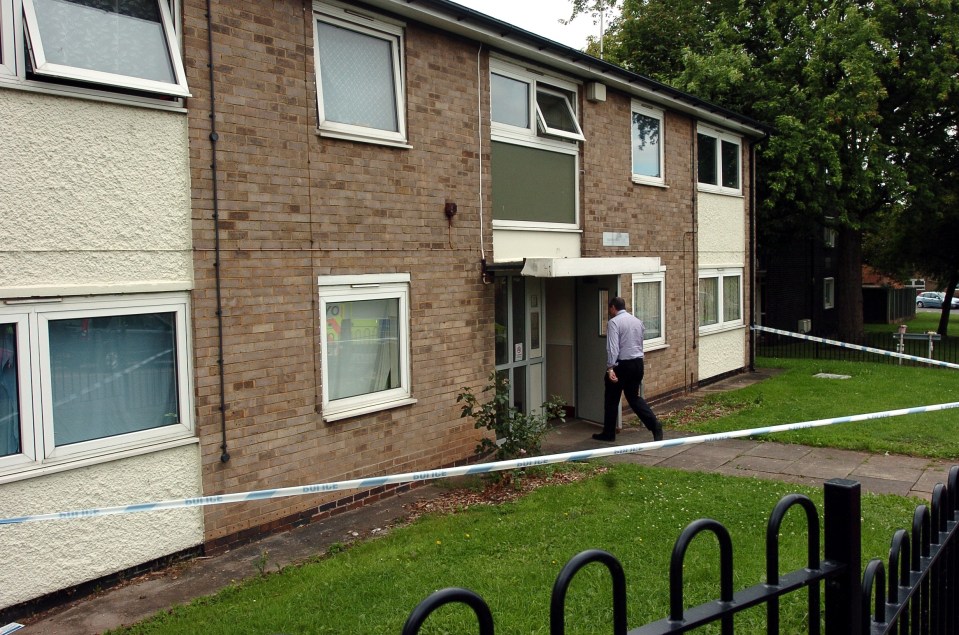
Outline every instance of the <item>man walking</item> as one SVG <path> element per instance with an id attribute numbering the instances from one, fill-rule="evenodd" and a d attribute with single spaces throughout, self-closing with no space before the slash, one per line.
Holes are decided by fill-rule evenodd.
<path id="1" fill-rule="evenodd" d="M 633 411 L 653 434 L 654 442 L 663 439 L 662 427 L 656 416 L 639 392 L 644 374 L 643 346 L 644 330 L 643 322 L 625 310 L 626 304 L 622 297 L 613 297 L 608 304 L 608 313 L 610 318 L 607 324 L 607 359 L 605 379 L 604 428 L 602 434 L 594 434 L 592 438 L 603 441 L 615 441 L 617 419 L 620 410 L 621 398 L 624 393 L 627 401 Z"/>

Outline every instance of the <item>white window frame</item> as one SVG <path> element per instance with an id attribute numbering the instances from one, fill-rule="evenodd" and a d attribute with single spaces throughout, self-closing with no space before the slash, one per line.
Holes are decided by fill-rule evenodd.
<path id="1" fill-rule="evenodd" d="M 639 184 L 665 186 L 665 154 L 664 150 L 665 142 L 665 112 L 661 109 L 653 108 L 633 99 L 631 104 L 629 137 L 631 150 L 630 159 L 630 168 L 633 182 Z M 635 146 L 633 142 L 633 114 L 639 114 L 659 121 L 659 165 L 660 177 L 639 174 L 633 172 Z"/>
<path id="2" fill-rule="evenodd" d="M 697 134 L 715 138 L 717 142 L 714 159 L 717 178 L 717 185 L 698 182 L 698 191 L 734 196 L 742 196 L 743 176 L 742 143 L 742 137 L 700 124 L 697 124 Z M 736 189 L 723 186 L 722 142 L 732 143 L 737 146 L 737 168 L 739 172 L 737 181 L 739 185 Z M 699 149 L 697 144 L 697 163 Z"/>
<path id="3" fill-rule="evenodd" d="M 512 142 L 564 152 L 578 154 L 578 142 L 586 141 L 579 122 L 576 104 L 570 101 L 566 94 L 579 95 L 579 85 L 573 82 L 541 73 L 537 73 L 496 58 L 490 58 L 490 74 L 499 75 L 525 83 L 529 86 L 527 110 L 528 116 L 527 126 L 523 127 L 502 123 L 491 119 L 491 135 L 496 141 Z M 539 91 L 552 95 L 562 96 L 570 110 L 571 119 L 577 129 L 575 133 L 551 128 L 547 128 L 536 98 Z"/>
<path id="4" fill-rule="evenodd" d="M 544 87 L 566 92 L 579 96 L 578 86 L 576 83 L 543 73 L 535 72 L 495 57 L 490 58 L 490 74 L 496 74 L 525 83 L 529 86 L 527 110 L 529 119 L 525 128 L 498 122 L 492 120 L 492 95 L 490 95 L 490 131 L 491 141 L 523 146 L 574 156 L 574 173 L 579 176 L 580 170 L 579 142 L 585 139 L 567 138 L 555 138 L 538 134 L 538 107 L 535 99 L 538 83 L 543 83 Z M 573 223 L 551 223 L 534 221 L 506 220 L 493 219 L 493 229 L 571 232 L 578 232 L 580 219 L 580 179 L 575 177 L 573 199 L 575 208 Z M 574 105 L 573 120 L 579 126 Z"/>
<path id="5" fill-rule="evenodd" d="M 823 309 L 832 309 L 835 305 L 835 279 L 832 277 L 827 277 L 823 279 Z"/>
<path id="6" fill-rule="evenodd" d="M 27 44 L 22 33 L 26 32 L 33 57 L 33 68 L 36 75 L 89 83 L 91 88 L 110 91 L 110 87 L 139 91 L 173 97 L 190 97 L 181 53 L 179 35 L 175 22 L 176 9 L 166 0 L 157 0 L 167 48 L 174 76 L 174 82 L 170 83 L 81 68 L 49 62 L 44 54 L 44 44 L 38 30 L 34 0 L 13 0 L 12 17 L 22 18 L 22 25 L 18 26 L 19 19 L 9 20 L 11 29 L 7 27 L 8 19 L 3 20 L 3 27 L 4 66 L 7 67 L 8 39 L 13 47 L 13 56 L 18 51 L 27 52 Z M 25 79 L 25 59 L 14 59 L 15 68 L 13 74 Z M 7 19 L 7 10 L 2 16 Z"/>
<path id="7" fill-rule="evenodd" d="M 568 97 L 564 92 L 550 88 L 547 84 L 536 86 L 535 110 L 537 119 L 538 129 L 544 135 L 579 141 L 585 140 L 579 123 L 577 119 L 576 112 Z M 541 108 L 538 97 L 540 93 L 542 93 L 560 98 L 568 116 L 575 129 L 574 131 L 569 131 L 549 126 Z"/>
<path id="8" fill-rule="evenodd" d="M 631 283 L 632 297 L 632 311 L 633 315 L 638 317 L 639 313 L 637 305 L 637 299 L 636 286 L 645 283 L 659 283 L 659 298 L 661 323 L 660 328 L 660 336 L 655 338 L 644 338 L 644 351 L 653 350 L 659 348 L 663 348 L 667 346 L 666 325 L 667 318 L 666 309 L 666 297 L 665 288 L 666 268 L 663 266 L 659 272 L 637 273 L 633 274 Z"/>
<path id="9" fill-rule="evenodd" d="M 194 409 L 188 296 L 183 293 L 127 296 L 106 296 L 90 298 L 57 298 L 25 301 L 9 300 L 0 305 L 0 322 L 17 324 L 18 346 L 18 374 L 22 454 L 0 458 L 0 477 L 9 473 L 37 470 L 88 459 L 109 460 L 143 452 L 144 448 L 163 449 L 171 444 L 195 439 Z M 175 367 L 179 422 L 168 426 L 95 439 L 57 447 L 54 442 L 54 424 L 52 410 L 52 389 L 50 379 L 50 345 L 47 326 L 50 320 L 139 314 L 145 313 L 175 313 Z"/>
<path id="10" fill-rule="evenodd" d="M 314 58 L 318 116 L 318 134 L 325 136 L 369 143 L 377 143 L 407 147 L 405 68 L 404 48 L 405 24 L 362 10 L 331 2 L 313 2 Z M 320 58 L 318 21 L 385 41 L 391 46 L 395 112 L 398 131 L 391 131 L 326 120 L 321 76 L 322 62 Z"/>
<path id="11" fill-rule="evenodd" d="M 17 76 L 16 51 L 16 33 L 23 30 L 17 28 L 17 22 L 14 18 L 15 14 L 12 1 L 6 0 L 0 0 L 0 77 L 8 76 L 13 77 Z"/>
<path id="12" fill-rule="evenodd" d="M 416 402 L 411 392 L 410 333 L 409 300 L 411 276 L 407 273 L 393 274 L 330 275 L 318 277 L 319 314 L 321 329 L 319 336 L 321 347 L 322 416 L 325 421 L 334 421 L 411 404 Z M 329 396 L 329 365 L 327 361 L 329 353 L 326 335 L 327 307 L 328 303 L 361 301 L 376 299 L 397 299 L 399 303 L 399 321 L 400 387 L 357 396 L 331 400 Z"/>
<path id="13" fill-rule="evenodd" d="M 713 278 L 717 279 L 717 292 L 718 320 L 715 324 L 705 325 L 699 325 L 699 334 L 705 334 L 740 328 L 744 325 L 743 315 L 744 311 L 744 277 L 742 268 L 724 268 L 707 269 L 701 270 L 698 277 L 699 283 L 699 289 L 698 293 L 702 294 L 702 280 Z M 739 318 L 730 320 L 725 319 L 724 294 L 725 290 L 723 280 L 728 277 L 735 277 L 739 279 Z M 700 319 L 699 310 L 697 312 L 697 323 Z M 703 299 L 700 295 L 699 302 Z"/>

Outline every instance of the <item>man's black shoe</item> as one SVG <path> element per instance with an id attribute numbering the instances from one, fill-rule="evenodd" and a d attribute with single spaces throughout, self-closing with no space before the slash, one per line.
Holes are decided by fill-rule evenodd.
<path id="1" fill-rule="evenodd" d="M 657 425 L 655 429 L 652 432 L 654 441 L 659 441 L 663 440 L 663 431 L 661 425 Z"/>
<path id="2" fill-rule="evenodd" d="M 592 434 L 592 438 L 599 441 L 612 442 L 616 440 L 614 436 L 610 437 L 602 434 Z"/>

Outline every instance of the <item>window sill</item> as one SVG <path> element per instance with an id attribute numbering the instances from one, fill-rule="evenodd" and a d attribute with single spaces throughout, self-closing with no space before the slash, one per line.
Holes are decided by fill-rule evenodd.
<path id="1" fill-rule="evenodd" d="M 735 190 L 700 184 L 698 184 L 698 191 L 701 193 L 706 193 L 737 198 L 745 198 L 741 190 Z"/>
<path id="2" fill-rule="evenodd" d="M 631 181 L 635 184 L 661 188 L 662 189 L 669 189 L 669 187 L 664 180 L 656 181 L 658 180 L 651 180 L 650 178 L 636 175 L 635 174 L 631 176 Z"/>
<path id="3" fill-rule="evenodd" d="M 386 402 L 373 404 L 341 410 L 323 411 L 323 420 L 326 422 L 334 422 L 367 414 L 409 405 L 417 403 L 416 398 L 405 398 Z"/>
<path id="4" fill-rule="evenodd" d="M 320 128 L 316 128 L 316 133 L 319 137 L 336 139 L 368 144 L 385 146 L 403 149 L 413 149 L 413 146 L 409 144 L 406 140 L 396 140 L 379 137 L 354 134 Z"/>
<path id="5" fill-rule="evenodd" d="M 144 97 L 80 87 L 76 87 L 23 79 L 18 77 L 0 73 L 0 88 L 12 89 L 27 92 L 116 104 L 124 106 L 144 108 L 182 113 L 188 112 L 182 99 L 166 100 Z"/>
<path id="6" fill-rule="evenodd" d="M 668 343 L 664 342 L 660 342 L 658 343 L 648 344 L 644 343 L 644 355 L 650 352 L 667 349 L 670 347 Z"/>
<path id="7" fill-rule="evenodd" d="M 699 330 L 699 335 L 704 337 L 705 336 L 721 333 L 739 330 L 745 330 L 746 326 L 740 322 L 729 325 L 711 325 L 707 327 L 701 327 Z"/>
<path id="8" fill-rule="evenodd" d="M 78 459 L 65 458 L 58 461 L 50 460 L 40 463 L 35 462 L 10 468 L 7 473 L 0 474 L 0 485 L 53 474 L 105 463 L 199 443 L 197 436 L 193 435 L 189 437 L 147 445 L 130 449 L 119 449 L 114 452 Z"/>
<path id="9" fill-rule="evenodd" d="M 546 232 L 576 233 L 581 234 L 584 232 L 578 226 L 569 224 L 559 224 L 555 225 L 539 224 L 526 221 L 501 221 L 493 220 L 493 229 L 498 230 Z"/>

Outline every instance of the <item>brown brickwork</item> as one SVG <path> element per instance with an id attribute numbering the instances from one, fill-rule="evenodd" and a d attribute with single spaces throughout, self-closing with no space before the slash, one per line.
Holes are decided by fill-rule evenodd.
<path id="1" fill-rule="evenodd" d="M 341 480 L 450 465 L 471 455 L 480 433 L 461 417 L 454 399 L 464 386 L 480 386 L 493 365 L 492 289 L 481 282 L 478 208 L 476 47 L 411 23 L 405 31 L 409 149 L 322 138 L 317 135 L 311 3 L 290 0 L 213 4 L 213 23 L 221 261 L 228 463 L 221 463 L 210 130 L 205 3 L 189 0 L 185 4 L 185 46 L 191 90 L 190 110 L 196 281 L 193 304 L 198 427 L 202 443 L 204 492 L 210 494 Z M 319 319 L 317 313 L 317 275 L 409 272 L 413 405 L 331 423 L 321 419 Z M 289 498 L 206 508 L 206 534 L 211 546 L 270 527 L 280 527 L 369 497 L 366 493 Z M 447 198 L 458 204 L 451 232 L 443 209 Z"/>
<path id="2" fill-rule="evenodd" d="M 318 136 L 311 2 L 292 0 L 253 0 L 245 3 L 215 2 L 212 11 L 217 142 L 216 151 L 227 441 L 230 461 L 221 463 L 219 345 L 216 308 L 216 263 L 206 13 L 204 0 L 184 0 L 184 45 L 192 97 L 189 101 L 196 285 L 193 298 L 197 422 L 201 440 L 204 495 L 272 488 L 430 469 L 468 461 L 480 436 L 470 421 L 460 418 L 455 396 L 465 387 L 481 388 L 494 365 L 493 288 L 481 279 L 481 240 L 492 263 L 489 164 L 488 50 L 471 41 L 407 20 L 404 37 L 408 149 Z M 694 161 L 695 120 L 669 112 L 665 119 L 666 188 L 634 184 L 630 177 L 630 96 L 611 90 L 605 103 L 580 102 L 584 134 L 580 191 L 584 257 L 658 256 L 666 267 L 667 348 L 649 353 L 647 393 L 652 398 L 689 389 L 696 383 L 696 243 Z M 323 421 L 317 275 L 410 273 L 412 404 L 330 423 Z M 304 496 L 206 508 L 206 537 L 210 548 L 221 548 L 257 535 L 317 519 L 397 490 Z M 602 247 L 603 231 L 630 232 L 629 248 Z M 479 214 L 480 158 L 483 162 L 485 215 Z M 446 201 L 456 202 L 458 210 L 451 227 L 443 212 Z"/>

